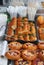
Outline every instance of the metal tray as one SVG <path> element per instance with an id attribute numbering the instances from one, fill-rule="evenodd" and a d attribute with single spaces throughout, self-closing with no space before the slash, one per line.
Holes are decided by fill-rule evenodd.
<path id="1" fill-rule="evenodd" d="M 23 44 L 29 42 L 36 44 L 38 44 L 38 38 L 37 27 L 36 26 L 37 26 L 35 21 L 30 21 L 28 22 L 33 22 L 35 25 L 36 33 L 37 40 L 33 41 L 29 41 L 19 40 L 12 40 L 15 41 L 19 42 Z M 6 34 L 8 26 L 8 21 L 7 24 L 5 34 Z M 8 40 L 5 41 L 12 42 L 10 39 L 10 41 Z M 5 35 L 5 37 L 6 37 L 6 36 Z"/>

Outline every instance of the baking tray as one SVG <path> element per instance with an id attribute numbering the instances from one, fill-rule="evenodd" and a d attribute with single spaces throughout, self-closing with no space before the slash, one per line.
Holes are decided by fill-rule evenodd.
<path id="1" fill-rule="evenodd" d="M 33 41 L 29 41 L 19 40 L 12 40 L 15 41 L 19 42 L 23 44 L 29 42 L 36 44 L 38 44 L 38 35 L 37 31 L 36 22 L 34 21 L 29 20 L 31 21 L 28 22 L 33 22 L 35 24 L 36 34 L 37 40 Z M 8 26 L 8 21 L 7 24 L 5 34 L 6 34 Z M 5 39 L 6 41 L 11 42 L 13 41 L 9 40 L 11 41 Z M 6 37 L 6 36 L 5 35 L 5 37 Z"/>

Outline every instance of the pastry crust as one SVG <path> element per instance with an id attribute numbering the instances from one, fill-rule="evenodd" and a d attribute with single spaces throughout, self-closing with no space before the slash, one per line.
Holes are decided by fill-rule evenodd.
<path id="1" fill-rule="evenodd" d="M 20 57 L 20 52 L 17 50 L 11 50 L 7 52 L 6 51 L 5 56 L 8 58 L 6 59 L 14 60 L 18 60 Z"/>
<path id="2" fill-rule="evenodd" d="M 38 48 L 42 50 L 44 49 L 44 43 L 38 43 Z"/>
<path id="3" fill-rule="evenodd" d="M 37 50 L 37 45 L 31 43 L 27 43 L 23 45 L 23 49 L 27 49 L 33 51 Z"/>
<path id="4" fill-rule="evenodd" d="M 17 27 L 17 18 L 14 17 L 8 25 L 8 27 L 11 27 L 14 31 Z"/>
<path id="5" fill-rule="evenodd" d="M 31 61 L 22 60 L 24 59 L 22 58 L 18 59 L 20 60 L 15 61 L 15 65 L 31 65 L 32 64 Z"/>
<path id="6" fill-rule="evenodd" d="M 36 52 L 34 52 L 27 50 L 23 50 L 22 52 L 22 56 L 24 60 L 31 60 L 29 61 L 35 60 L 37 56 Z"/>
<path id="7" fill-rule="evenodd" d="M 18 42 L 10 42 L 8 45 L 9 49 L 13 50 L 17 49 L 15 50 L 20 50 L 22 48 L 22 44 Z"/>

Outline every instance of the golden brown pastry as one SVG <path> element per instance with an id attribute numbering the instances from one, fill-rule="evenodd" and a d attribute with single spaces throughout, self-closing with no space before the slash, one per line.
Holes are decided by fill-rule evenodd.
<path id="1" fill-rule="evenodd" d="M 36 25 L 32 26 L 32 28 L 31 33 L 35 34 L 36 33 L 35 26 Z"/>
<path id="2" fill-rule="evenodd" d="M 36 52 L 27 50 L 23 50 L 22 52 L 22 56 L 24 60 L 31 60 L 29 61 L 35 60 L 37 56 Z"/>
<path id="3" fill-rule="evenodd" d="M 11 27 L 14 31 L 17 27 L 17 18 L 14 17 L 8 25 L 8 27 Z"/>
<path id="4" fill-rule="evenodd" d="M 18 17 L 17 20 L 17 25 L 18 27 L 21 26 L 22 18 L 23 17 Z"/>
<path id="5" fill-rule="evenodd" d="M 24 40 L 23 34 L 18 34 L 18 40 Z"/>
<path id="6" fill-rule="evenodd" d="M 26 41 L 30 41 L 30 39 L 28 34 L 24 34 L 24 40 Z"/>
<path id="7" fill-rule="evenodd" d="M 11 50 L 7 52 L 6 51 L 5 56 L 8 58 L 6 59 L 14 60 L 18 60 L 20 57 L 20 52 L 17 50 Z"/>
<path id="8" fill-rule="evenodd" d="M 44 43 L 42 42 L 43 43 L 38 43 L 38 48 L 42 50 L 44 50 Z"/>
<path id="9" fill-rule="evenodd" d="M 12 36 L 14 36 L 14 32 L 12 28 L 8 28 L 7 33 L 7 35 L 11 37 Z"/>
<path id="10" fill-rule="evenodd" d="M 22 48 L 22 44 L 18 42 L 10 42 L 8 45 L 9 49 L 13 50 L 17 49 L 15 50 L 20 50 Z"/>
<path id="11" fill-rule="evenodd" d="M 24 27 L 23 28 L 24 32 L 27 32 L 28 34 L 29 30 L 29 22 L 27 21 L 28 22 L 24 21 Z"/>
<path id="12" fill-rule="evenodd" d="M 38 58 L 32 62 L 32 65 L 44 65 L 44 61 L 43 61 Z"/>
<path id="13" fill-rule="evenodd" d="M 33 51 L 37 50 L 37 45 L 31 43 L 27 43 L 23 45 L 23 49 L 27 49 Z"/>
<path id="14" fill-rule="evenodd" d="M 44 50 L 41 50 L 39 53 L 39 58 L 44 61 Z"/>
<path id="15" fill-rule="evenodd" d="M 38 25 L 43 24 L 44 22 L 44 17 L 42 16 L 38 16 L 37 21 Z"/>
<path id="16" fill-rule="evenodd" d="M 31 65 L 31 61 L 22 60 L 24 59 L 22 58 L 18 59 L 20 60 L 15 61 L 15 65 Z"/>
<path id="17" fill-rule="evenodd" d="M 42 40 L 44 40 L 44 28 L 39 28 L 38 31 L 39 35 L 39 39 Z"/>
<path id="18" fill-rule="evenodd" d="M 30 37 L 30 41 L 36 41 L 37 39 L 37 37 L 33 34 L 31 34 Z"/>

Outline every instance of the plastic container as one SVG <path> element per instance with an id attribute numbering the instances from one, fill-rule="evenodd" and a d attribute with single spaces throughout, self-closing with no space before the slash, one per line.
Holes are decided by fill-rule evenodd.
<path id="1" fill-rule="evenodd" d="M 42 39 L 40 39 L 40 36 L 44 36 L 44 32 L 43 33 L 41 33 L 41 35 L 40 35 L 38 30 L 40 28 L 44 29 L 44 24 L 37 24 L 37 18 L 40 16 L 44 17 L 44 8 L 40 8 L 37 12 L 35 16 L 36 26 L 37 26 L 37 37 L 38 37 L 38 42 L 44 42 L 44 39 L 42 40 Z M 41 20 L 40 20 L 41 21 Z M 43 34 L 43 35 L 42 35 Z"/>

